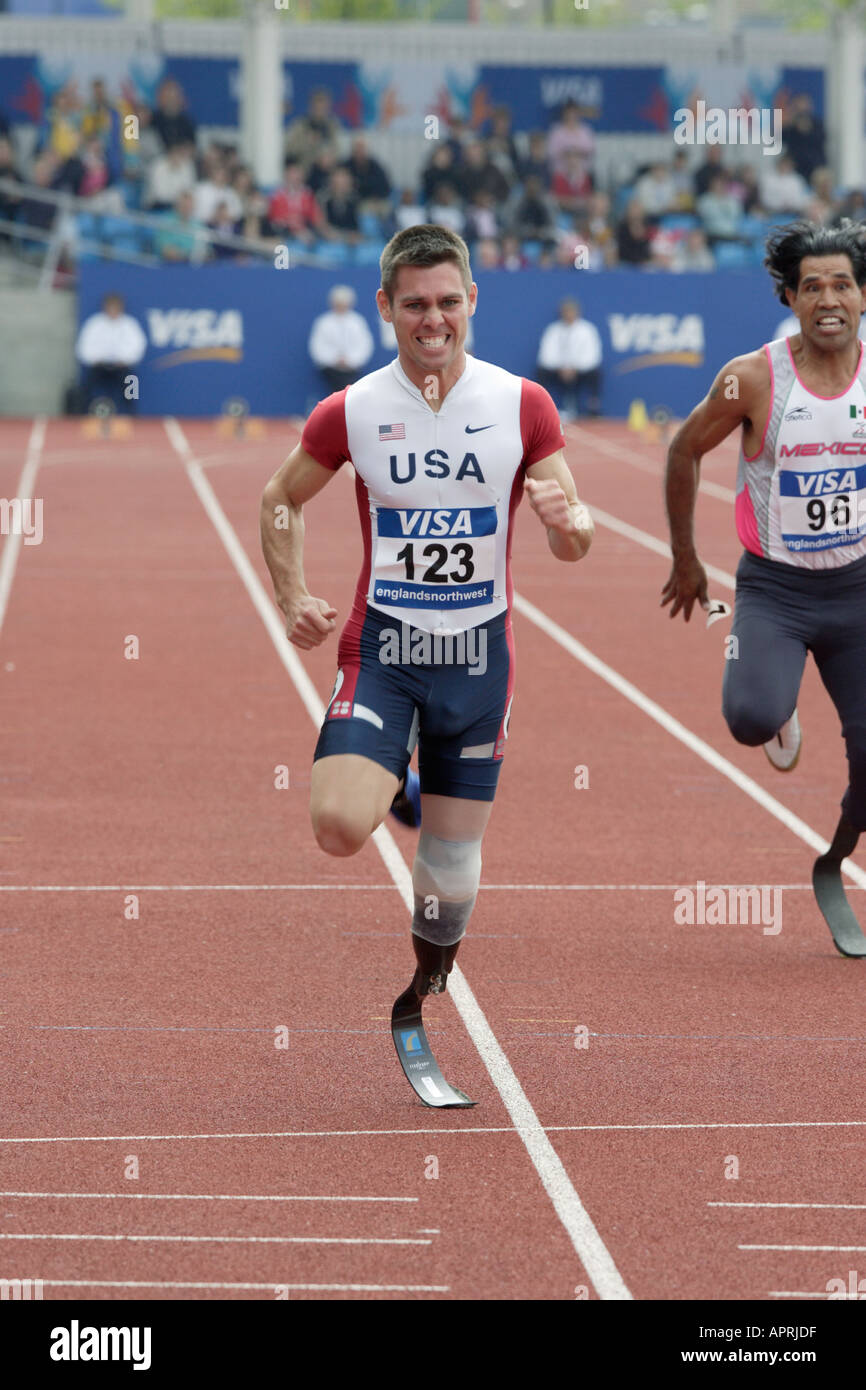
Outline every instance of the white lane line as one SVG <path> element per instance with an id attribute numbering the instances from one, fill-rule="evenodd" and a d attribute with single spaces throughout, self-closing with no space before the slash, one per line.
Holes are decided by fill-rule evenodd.
<path id="1" fill-rule="evenodd" d="M 307 1236 L 233 1236 L 138 1234 L 76 1234 L 68 1233 L 34 1234 L 0 1232 L 0 1241 L 59 1241 L 197 1243 L 260 1243 L 328 1245 L 433 1245 L 430 1239 L 414 1238 L 311 1237 Z"/>
<path id="2" fill-rule="evenodd" d="M 470 1126 L 460 1127 L 425 1127 L 372 1130 L 249 1132 L 168 1134 L 38 1136 L 0 1137 L 0 1144 L 67 1144 L 99 1142 L 193 1142 L 216 1140 L 304 1139 L 374 1137 L 392 1137 L 449 1134 L 471 1135 L 482 1134 L 501 1134 L 522 1136 L 515 1126 Z M 858 1120 L 824 1120 L 745 1122 L 656 1122 L 568 1125 L 548 1125 L 543 1128 L 547 1133 L 625 1132 L 701 1130 L 866 1127 L 866 1119 Z"/>
<path id="3" fill-rule="evenodd" d="M 820 1291 L 768 1291 L 767 1297 L 774 1298 L 809 1299 L 809 1300 L 826 1299 L 830 1297 L 827 1290 Z"/>
<path id="4" fill-rule="evenodd" d="M 22 504 L 33 501 L 33 491 L 46 431 L 46 419 L 38 416 L 33 422 L 26 451 L 25 460 L 18 484 L 16 498 Z M 6 537 L 0 560 L 0 630 L 4 621 L 16 567 L 24 537 L 23 530 L 12 530 Z"/>
<path id="5" fill-rule="evenodd" d="M 521 1138 L 542 1183 L 590 1279 L 602 1299 L 625 1300 L 632 1297 L 615 1264 L 488 1023 L 458 965 L 451 972 L 451 997 Z M 285 635 L 282 620 L 267 594 L 202 469 L 193 458 L 183 432 L 175 420 L 165 420 L 165 428 L 184 465 L 204 509 L 218 533 L 315 727 L 320 726 L 325 707 Z M 372 837 L 389 873 L 399 888 L 409 914 L 415 910 L 411 874 L 391 834 L 381 825 Z"/>
<path id="6" fill-rule="evenodd" d="M 195 1281 L 149 1281 L 69 1280 L 44 1279 L 39 1282 L 45 1287 L 72 1288 L 144 1288 L 219 1290 L 269 1290 L 272 1294 L 275 1290 L 327 1292 L 367 1292 L 446 1293 L 450 1291 L 450 1286 L 438 1286 L 399 1284 L 280 1283 L 215 1282 Z"/>
<path id="7" fill-rule="evenodd" d="M 841 1210 L 866 1210 L 866 1204 L 840 1203 L 786 1202 L 737 1202 L 707 1201 L 709 1207 L 746 1208 Z"/>
<path id="8" fill-rule="evenodd" d="M 771 1251 L 817 1253 L 824 1252 L 861 1252 L 866 1251 L 866 1246 L 858 1245 L 816 1245 L 774 1244 L 752 1245 L 740 1244 L 737 1249 L 748 1251 Z"/>
<path id="9" fill-rule="evenodd" d="M 254 1202 L 402 1202 L 417 1203 L 420 1199 L 414 1196 L 359 1196 L 323 1195 L 182 1194 L 119 1193 L 20 1191 L 0 1191 L 0 1198 L 26 1198 L 123 1200 L 235 1201 Z"/>
<path id="10" fill-rule="evenodd" d="M 712 747 L 592 652 L 542 611 L 515 592 L 514 608 L 525 616 L 566 651 L 657 723 L 772 815 L 809 846 L 822 854 L 829 848 L 829 842 L 816 833 L 810 826 Z M 859 886 L 866 886 L 866 872 L 846 858 L 841 867 Z"/>
<path id="11" fill-rule="evenodd" d="M 620 519 L 598 507 L 590 499 L 585 499 L 594 519 L 600 524 L 655 553 L 671 560 L 671 551 L 669 545 L 651 534 Z M 735 589 L 735 576 L 711 564 L 703 562 L 708 578 L 731 590 Z"/>
<path id="12" fill-rule="evenodd" d="M 275 884 L 129 885 L 0 885 L 0 892 L 177 892 L 246 891 L 257 892 L 306 891 L 398 891 L 398 885 L 392 882 L 380 884 Z M 480 891 L 537 891 L 541 892 L 574 891 L 607 891 L 616 892 L 679 891 L 684 884 L 537 884 L 505 883 L 501 884 L 480 884 Z M 772 886 L 789 891 L 813 891 L 812 883 L 785 883 Z M 755 887 L 755 884 L 717 884 L 712 887 L 737 888 Z"/>
<path id="13" fill-rule="evenodd" d="M 571 428 L 576 436 L 583 436 L 575 441 L 583 444 L 587 448 L 592 448 L 626 463 L 637 470 L 651 474 L 661 482 L 664 476 L 664 468 L 662 464 L 657 465 L 647 458 L 633 456 L 623 446 L 613 443 L 572 424 Z M 734 503 L 736 496 L 735 491 L 702 477 L 699 482 L 699 491 L 730 504 Z"/>

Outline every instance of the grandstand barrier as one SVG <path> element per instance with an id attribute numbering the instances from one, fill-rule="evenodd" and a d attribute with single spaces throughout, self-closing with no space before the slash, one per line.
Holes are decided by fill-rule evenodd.
<path id="1" fill-rule="evenodd" d="M 354 286 L 358 310 L 367 317 L 377 346 L 365 372 L 384 366 L 395 356 L 375 307 L 378 267 L 343 267 L 338 270 L 221 265 L 159 268 L 86 262 L 80 266 L 79 322 L 98 309 L 106 291 L 119 290 L 147 333 L 148 348 L 140 367 L 140 415 L 218 416 L 229 397 L 244 397 L 253 416 L 305 415 L 328 391 L 308 355 L 307 346 L 313 318 L 327 309 L 327 293 L 336 282 Z M 597 272 L 530 268 L 518 272 L 478 271 L 478 310 L 472 321 L 475 355 L 532 378 L 542 331 L 556 316 L 561 298 L 578 296 L 585 317 L 597 325 L 604 345 L 602 406 L 606 416 L 625 418 L 635 397 L 664 405 L 673 415 L 684 416 L 705 392 L 724 362 L 771 339 L 787 312 L 774 297 L 766 272 L 753 269 L 699 274 L 616 270 Z"/>

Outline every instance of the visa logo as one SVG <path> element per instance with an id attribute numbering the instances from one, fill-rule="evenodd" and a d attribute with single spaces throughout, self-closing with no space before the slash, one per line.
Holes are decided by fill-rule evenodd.
<path id="1" fill-rule="evenodd" d="M 154 348 L 199 349 L 228 347 L 243 348 L 243 319 L 239 310 L 216 311 L 207 309 L 161 309 L 153 308 L 146 311 L 150 341 Z"/>
<path id="2" fill-rule="evenodd" d="M 377 528 L 380 536 L 397 537 L 451 537 L 470 536 L 475 537 L 495 534 L 497 519 L 495 507 L 482 508 L 438 509 L 402 509 L 380 508 L 377 517 Z"/>
<path id="3" fill-rule="evenodd" d="M 807 497 L 858 491 L 858 472 L 866 474 L 866 469 L 857 470 L 849 469 L 807 474 L 788 471 L 780 474 L 780 488 L 782 495 Z"/>

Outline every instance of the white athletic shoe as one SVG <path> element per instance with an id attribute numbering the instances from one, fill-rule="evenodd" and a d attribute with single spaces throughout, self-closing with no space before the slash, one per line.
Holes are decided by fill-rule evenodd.
<path id="1" fill-rule="evenodd" d="M 802 746 L 802 732 L 796 707 L 793 714 L 772 739 L 762 745 L 771 764 L 779 771 L 786 772 L 793 770 L 797 764 Z"/>

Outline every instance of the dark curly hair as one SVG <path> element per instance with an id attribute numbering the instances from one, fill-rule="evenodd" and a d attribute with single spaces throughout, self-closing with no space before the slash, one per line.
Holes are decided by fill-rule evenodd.
<path id="1" fill-rule="evenodd" d="M 778 299 L 787 307 L 786 289 L 796 292 L 799 284 L 801 263 L 804 257 L 818 257 L 844 255 L 849 258 L 856 284 L 862 288 L 866 282 L 866 226 L 844 218 L 838 226 L 827 227 L 805 221 L 797 221 L 774 229 L 767 238 L 764 265 L 773 279 Z"/>

